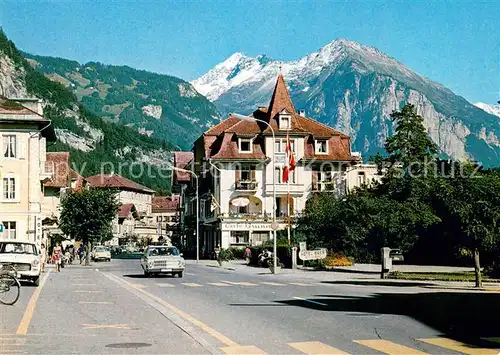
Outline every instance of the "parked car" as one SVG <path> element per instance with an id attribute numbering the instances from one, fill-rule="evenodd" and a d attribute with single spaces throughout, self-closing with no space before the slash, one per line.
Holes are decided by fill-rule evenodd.
<path id="1" fill-rule="evenodd" d="M 91 253 L 91 259 L 94 261 L 104 260 L 107 261 L 111 261 L 111 253 L 107 247 L 103 246 L 97 246 L 95 247 L 94 247 Z"/>
<path id="2" fill-rule="evenodd" d="M 141 264 L 145 276 L 149 276 L 154 274 L 167 273 L 174 275 L 178 275 L 178 277 L 183 277 L 183 273 L 185 268 L 185 261 L 182 255 L 176 247 L 170 246 L 165 246 L 149 245 L 141 259 Z"/>
<path id="3" fill-rule="evenodd" d="M 389 252 L 389 257 L 392 258 L 393 262 L 395 261 L 399 262 L 403 262 L 404 261 L 404 257 L 400 249 L 391 249 L 390 254 Z"/>
<path id="4" fill-rule="evenodd" d="M 37 286 L 39 285 L 41 268 L 40 267 L 40 256 L 36 246 L 34 243 L 26 242 L 22 242 L 10 240 L 0 241 L 0 263 L 13 265 L 17 271 L 17 277 L 23 280 L 28 280 L 33 282 Z"/>

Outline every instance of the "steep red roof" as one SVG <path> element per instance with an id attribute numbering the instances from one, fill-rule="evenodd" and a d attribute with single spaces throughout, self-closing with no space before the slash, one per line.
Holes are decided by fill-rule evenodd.
<path id="1" fill-rule="evenodd" d="M 191 152 L 182 152 L 176 151 L 178 152 L 174 152 L 174 167 L 185 169 L 189 170 L 187 166 L 192 160 L 194 156 L 195 155 Z M 189 182 L 191 177 L 189 173 L 180 171 L 173 170 L 173 176 L 175 176 L 177 181 L 180 182 Z"/>
<path id="2" fill-rule="evenodd" d="M 222 121 L 208 130 L 205 134 L 206 135 L 218 135 L 222 133 L 228 129 L 233 125 L 241 121 L 240 120 L 240 119 L 231 116 L 227 119 Z"/>
<path id="3" fill-rule="evenodd" d="M 290 97 L 286 84 L 282 75 L 280 74 L 277 79 L 277 80 L 269 106 L 267 110 L 269 114 L 269 118 L 273 119 L 276 115 L 284 110 L 291 114 L 296 114 L 295 109 Z"/>
<path id="4" fill-rule="evenodd" d="M 166 196 L 155 196 L 152 200 L 152 213 L 162 213 L 175 212 L 178 210 L 179 206 L 179 200 L 178 196 L 174 196 L 170 197 Z"/>
<path id="5" fill-rule="evenodd" d="M 139 184 L 119 175 L 110 175 L 100 174 L 98 175 L 92 176 L 85 179 L 91 187 L 100 188 L 115 188 L 121 190 L 129 190 L 151 194 L 155 193 L 154 191 L 144 186 Z"/>
<path id="6" fill-rule="evenodd" d="M 70 180 L 69 154 L 70 152 L 46 152 L 46 161 L 45 165 L 48 170 L 53 172 L 53 178 L 43 184 L 46 187 L 65 187 L 69 186 Z"/>

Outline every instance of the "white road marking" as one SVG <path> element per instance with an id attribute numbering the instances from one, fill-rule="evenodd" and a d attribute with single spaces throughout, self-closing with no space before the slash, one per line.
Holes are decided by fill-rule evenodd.
<path id="1" fill-rule="evenodd" d="M 175 287 L 175 285 L 167 283 L 156 283 L 157 286 L 162 287 Z"/>
<path id="2" fill-rule="evenodd" d="M 185 274 L 187 275 L 194 276 L 195 274 L 194 273 L 190 273 L 186 272 Z"/>
<path id="3" fill-rule="evenodd" d="M 327 306 L 327 304 L 311 300 L 299 297 L 293 297 L 294 299 L 303 300 L 303 301 L 311 303 L 320 305 L 325 306 Z"/>

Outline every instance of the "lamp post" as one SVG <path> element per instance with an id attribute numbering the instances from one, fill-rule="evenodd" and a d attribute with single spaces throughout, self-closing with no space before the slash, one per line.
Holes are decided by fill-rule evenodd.
<path id="1" fill-rule="evenodd" d="M 276 188 L 275 183 L 276 185 L 275 176 L 275 146 L 276 142 L 274 130 L 269 123 L 263 120 L 252 117 L 239 114 L 235 113 L 231 113 L 230 116 L 236 117 L 236 118 L 248 121 L 254 121 L 263 123 L 267 125 L 270 129 L 272 133 L 273 140 L 272 145 L 272 165 L 273 187 L 273 223 L 272 227 L 273 231 L 273 273 L 276 274 L 277 270 L 277 252 L 276 217 Z"/>
<path id="2" fill-rule="evenodd" d="M 198 175 L 196 175 L 193 171 L 172 166 L 172 169 L 177 171 L 189 173 L 190 174 L 195 178 L 196 182 L 196 261 L 198 264 L 199 260 L 199 198 Z"/>

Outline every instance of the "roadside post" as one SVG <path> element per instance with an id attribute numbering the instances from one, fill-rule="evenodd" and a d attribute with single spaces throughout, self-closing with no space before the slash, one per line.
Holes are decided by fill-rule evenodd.
<path id="1" fill-rule="evenodd" d="M 292 248 L 292 269 L 297 269 L 297 247 L 295 243 L 294 246 Z"/>
<path id="2" fill-rule="evenodd" d="M 392 258 L 390 257 L 390 253 L 391 249 L 387 247 L 383 247 L 382 249 L 381 247 L 381 279 L 386 279 L 388 275 L 388 274 L 392 268 Z"/>

